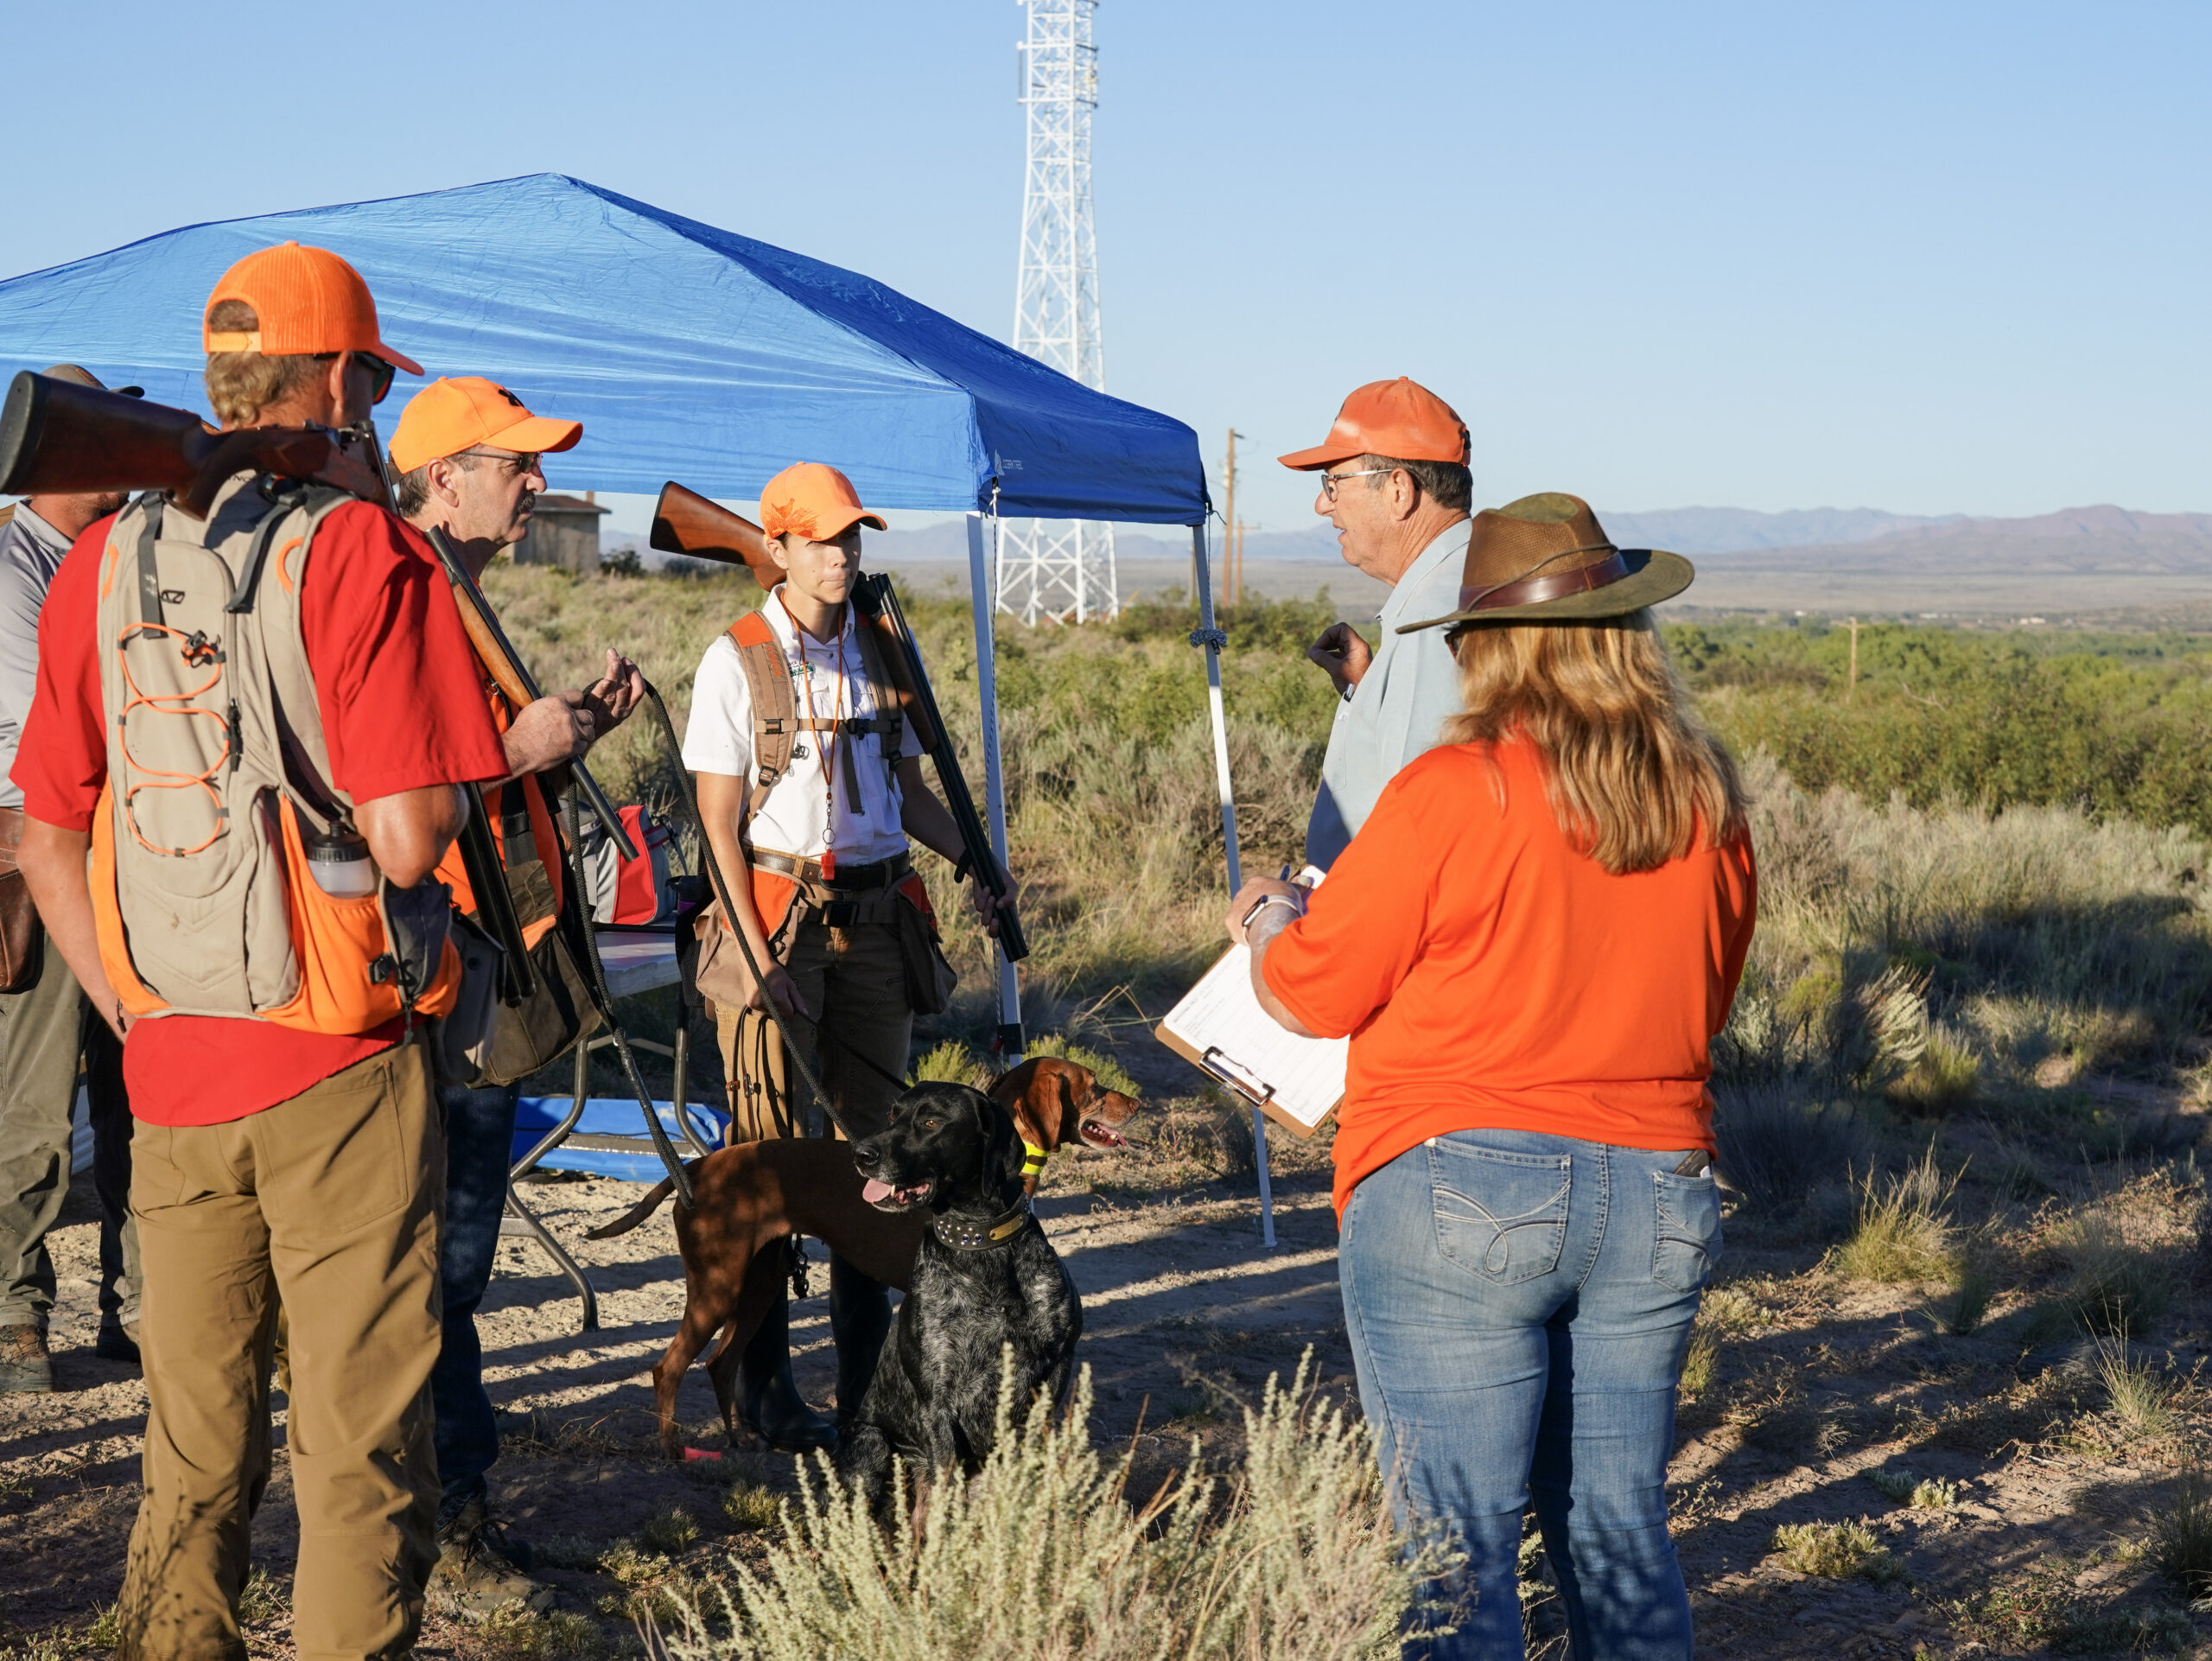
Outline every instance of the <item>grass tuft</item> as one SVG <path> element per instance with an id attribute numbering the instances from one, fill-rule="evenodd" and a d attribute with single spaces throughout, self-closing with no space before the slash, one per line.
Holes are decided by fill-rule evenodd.
<path id="1" fill-rule="evenodd" d="M 1907 1577 L 1903 1565 L 1861 1522 L 1783 1524 L 1777 1528 L 1771 1545 L 1787 1567 L 1802 1575 L 1840 1580 L 1860 1579 L 1877 1584 L 1899 1583 Z"/>
<path id="2" fill-rule="evenodd" d="M 2181 1479 L 2171 1498 L 2150 1514 L 2149 1556 L 2160 1574 L 2193 1603 L 2212 1595 L 2212 1485 L 2202 1471 L 2192 1471 Z"/>
<path id="3" fill-rule="evenodd" d="M 2088 1211 L 2054 1234 L 2054 1244 L 2073 1270 L 2064 1294 L 2079 1321 L 2093 1334 L 2126 1340 L 2141 1338 L 2171 1305 L 2174 1288 L 2171 1270 L 2149 1252 L 2128 1242 L 2118 1223 L 2103 1212 Z"/>
<path id="4" fill-rule="evenodd" d="M 1834 1266 L 1845 1278 L 1885 1283 L 1923 1282 L 1943 1278 L 1955 1272 L 1957 1263 L 1948 1208 L 1959 1179 L 1944 1176 L 1936 1167 L 1932 1146 L 1920 1161 L 1878 1188 L 1872 1174 L 1861 1184 L 1853 1233 L 1835 1253 Z"/>
<path id="5" fill-rule="evenodd" d="M 701 1526 L 697 1519 L 682 1507 L 671 1505 L 663 1509 L 644 1524 L 638 1536 L 641 1543 L 654 1551 L 672 1556 L 681 1552 L 697 1542 L 701 1535 Z"/>
<path id="6" fill-rule="evenodd" d="M 2108 1410 L 2113 1421 L 2130 1439 L 2147 1439 L 2162 1435 L 2174 1429 L 2177 1416 L 2173 1403 L 2174 1389 L 2164 1372 L 2145 1358 L 2136 1357 L 2124 1340 L 2109 1337 L 2099 1340 L 2095 1374 L 2107 1396 Z"/>
<path id="7" fill-rule="evenodd" d="M 598 1656 L 605 1646 L 599 1626 L 587 1617 L 566 1612 L 534 1613 L 513 1606 L 497 1610 L 473 1630 L 473 1648 L 493 1661 L 519 1661 L 537 1658 L 588 1658 Z"/>
<path id="8" fill-rule="evenodd" d="M 774 1525 L 780 1514 L 780 1504 L 774 1492 L 759 1484 L 741 1482 L 731 1486 L 723 1497 L 722 1508 L 725 1517 L 741 1531 L 758 1531 Z"/>
<path id="9" fill-rule="evenodd" d="M 1957 1483 L 1941 1478 L 1921 1479 L 1904 1471 L 1871 1471 L 1866 1473 L 1868 1482 L 1886 1498 L 1913 1510 L 1948 1510 L 1957 1503 L 1961 1491 Z"/>

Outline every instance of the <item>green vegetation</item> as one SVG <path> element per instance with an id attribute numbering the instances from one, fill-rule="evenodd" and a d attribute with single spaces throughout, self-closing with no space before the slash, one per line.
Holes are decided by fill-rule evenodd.
<path id="1" fill-rule="evenodd" d="M 1783 1524 L 1776 1530 L 1772 1545 L 1788 1568 L 1805 1575 L 1836 1579 L 1863 1579 L 1878 1585 L 1904 1581 L 1905 1569 L 1863 1523 Z"/>
<path id="2" fill-rule="evenodd" d="M 932 1484 L 908 1518 L 886 1533 L 823 1467 L 808 1475 L 790 1536 L 768 1543 L 762 1560 L 731 1557 L 728 1585 L 683 1600 L 681 1620 L 664 1634 L 675 1661 L 808 1661 L 827 1655 L 962 1655 L 1105 1661 L 1170 1654 L 1192 1658 L 1262 1656 L 1395 1657 L 1421 1582 L 1448 1562 L 1436 1546 L 1412 1550 L 1390 1522 L 1370 1436 L 1363 1426 L 1312 1397 L 1308 1357 L 1287 1390 L 1271 1379 L 1259 1406 L 1244 1413 L 1244 1456 L 1234 1481 L 1218 1480 L 1198 1454 L 1148 1503 L 1134 1507 L 1124 1494 L 1128 1461 L 1104 1462 L 1090 1443 L 1088 1369 L 1065 1418 L 1038 1402 L 1020 1427 L 1010 1363 L 1002 1376 L 996 1448 L 972 1482 Z"/>

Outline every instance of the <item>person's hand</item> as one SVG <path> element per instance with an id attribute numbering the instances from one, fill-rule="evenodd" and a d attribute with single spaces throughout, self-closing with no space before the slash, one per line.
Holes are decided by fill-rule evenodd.
<path id="1" fill-rule="evenodd" d="M 1307 891 L 1284 879 L 1254 878 L 1246 881 L 1233 898 L 1224 920 L 1230 939 L 1238 944 L 1246 944 L 1245 920 L 1268 895 L 1278 895 L 1292 901 L 1302 915 Z M 1283 910 L 1281 907 L 1269 907 L 1262 916 Z M 1284 913 L 1286 924 L 1291 913 Z"/>
<path id="2" fill-rule="evenodd" d="M 583 692 L 571 691 L 543 697 L 522 709 L 502 738 L 510 777 L 537 773 L 580 757 L 593 741 L 594 716 L 585 706 Z"/>
<path id="3" fill-rule="evenodd" d="M 634 662 L 608 648 L 606 652 L 606 673 L 582 695 L 583 704 L 594 717 L 593 739 L 602 736 L 627 718 L 645 697 L 645 680 Z"/>
<path id="4" fill-rule="evenodd" d="M 767 996 L 773 998 L 777 1009 L 785 1015 L 811 1020 L 811 1015 L 791 977 L 781 964 L 770 960 L 766 967 L 765 983 Z M 764 1009 L 763 983 L 753 979 L 741 947 L 733 947 L 738 958 L 734 968 L 749 987 L 744 1004 L 748 1010 Z M 727 914 L 716 918 L 724 933 L 734 936 L 737 931 Z"/>
<path id="5" fill-rule="evenodd" d="M 1364 639 L 1349 623 L 1339 621 L 1325 629 L 1307 649 L 1307 659 L 1328 672 L 1340 696 L 1358 684 L 1370 665 L 1373 653 Z"/>
<path id="6" fill-rule="evenodd" d="M 977 876 L 970 880 L 969 898 L 985 932 L 994 939 L 999 937 L 1001 915 L 1012 913 L 1014 910 L 1016 889 L 1010 875 L 1001 867 L 1000 870 L 1002 893 L 995 895 L 988 884 Z"/>

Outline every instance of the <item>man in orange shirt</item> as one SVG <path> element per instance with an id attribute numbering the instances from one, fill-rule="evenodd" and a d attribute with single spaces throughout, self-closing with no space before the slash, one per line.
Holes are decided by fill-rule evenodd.
<path id="1" fill-rule="evenodd" d="M 528 1577 L 529 1548 L 491 1519 L 486 1473 L 498 1456 L 499 1434 L 483 1377 L 475 1315 L 493 1272 L 513 1150 L 518 1086 L 477 1087 L 441 1085 L 447 1159 L 445 1206 L 440 1251 L 443 1339 L 431 1380 L 440 1485 L 439 1560 L 429 1588 L 434 1609 L 480 1620 L 504 1607 L 550 1607 L 553 1592 Z M 541 455 L 571 449 L 583 436 L 581 423 L 534 416 L 514 392 L 486 379 L 439 379 L 414 396 L 391 438 L 398 511 L 416 530 L 443 529 L 473 578 L 526 536 L 538 493 L 544 488 Z M 529 947 L 555 926 L 563 883 L 556 829 L 537 773 L 582 755 L 593 741 L 627 717 L 644 692 L 636 665 L 608 649 L 604 677 L 589 690 L 554 693 L 513 711 L 486 675 L 484 692 L 499 725 L 510 778 L 487 796 Z M 449 855 L 448 877 L 465 883 Z M 543 869 L 543 888 L 532 888 L 531 873 Z"/>
<path id="2" fill-rule="evenodd" d="M 1580 499 L 1548 493 L 1476 516 L 1455 609 L 1404 627 L 1447 628 L 1462 703 L 1436 747 L 1398 772 L 1312 898 L 1280 881 L 1249 882 L 1232 904 L 1229 931 L 1251 946 L 1254 993 L 1286 1028 L 1351 1041 L 1335 1144 L 1342 1289 L 1362 1400 L 1400 1509 L 1442 1523 L 1468 1554 L 1459 1630 L 1428 1650 L 1434 1661 L 1473 1661 L 1522 1652 L 1516 1562 L 1531 1492 L 1579 1655 L 1688 1661 L 1690 1613 L 1666 1521 L 1665 1473 L 1681 1362 L 1721 1231 L 1711 1158 L 1710 1042 L 1726 1023 L 1751 937 L 1757 889 L 1742 790 L 1728 754 L 1691 714 L 1647 608 L 1688 584 L 1689 562 L 1662 551 L 1616 549 Z"/>
<path id="3" fill-rule="evenodd" d="M 236 1600 L 247 1575 L 249 1526 L 271 1470 L 269 1379 L 279 1300 L 291 1323 L 287 1448 L 302 1530 L 293 1606 L 296 1652 L 326 1661 L 404 1654 L 420 1627 L 436 1499 L 428 1378 L 438 1352 L 436 1228 L 443 1165 L 420 1019 L 449 1006 L 456 960 L 442 939 L 447 899 L 429 877 L 463 821 L 463 783 L 503 777 L 507 768 L 450 592 L 418 539 L 379 506 L 245 473 L 226 483 L 204 521 L 163 497 L 146 496 L 80 535 L 57 572 L 41 620 L 38 688 L 11 776 L 25 795 L 21 862 L 49 933 L 99 1015 L 123 1037 L 145 1283 L 141 1332 L 149 1402 L 143 1492 L 121 1595 L 123 1657 L 243 1656 Z M 373 300 L 356 271 L 329 251 L 289 244 L 246 257 L 221 277 L 202 316 L 210 401 L 225 427 L 360 423 L 407 360 L 382 342 Z M 122 924 L 198 886 L 204 926 L 183 934 Z M 244 610 L 227 606 L 257 542 L 266 559 Z M 143 690 L 174 683 L 188 690 L 156 703 Z M 181 790 L 172 785 L 183 754 L 197 759 Z M 258 881 L 214 880 L 247 862 Z"/>

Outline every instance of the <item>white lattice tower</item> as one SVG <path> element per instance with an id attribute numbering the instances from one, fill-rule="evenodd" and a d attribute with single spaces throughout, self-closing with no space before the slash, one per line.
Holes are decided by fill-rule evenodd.
<path id="1" fill-rule="evenodd" d="M 1020 99 L 1027 112 L 1025 197 L 1013 345 L 1090 387 L 1104 390 L 1091 180 L 1091 118 L 1096 104 L 1097 75 L 1091 22 L 1096 0 L 1017 0 L 1027 11 L 1027 36 L 1019 46 Z M 1119 611 L 1112 527 L 1094 522 L 1027 519 L 1006 524 L 996 582 L 996 605 L 1028 622 L 1112 617 Z"/>

